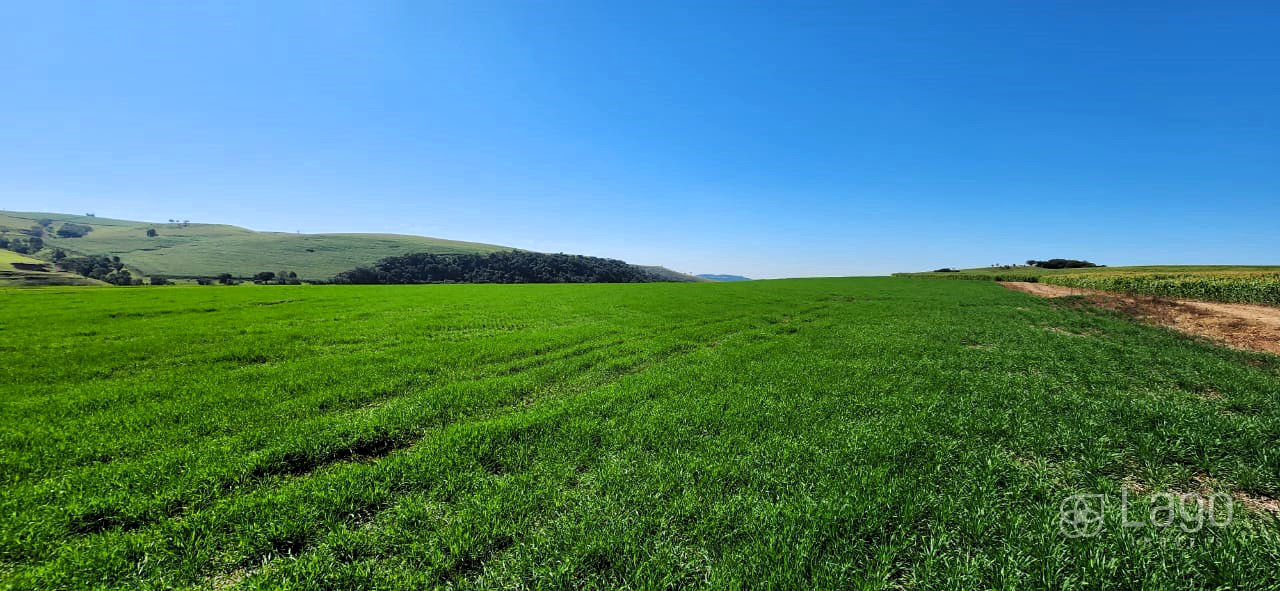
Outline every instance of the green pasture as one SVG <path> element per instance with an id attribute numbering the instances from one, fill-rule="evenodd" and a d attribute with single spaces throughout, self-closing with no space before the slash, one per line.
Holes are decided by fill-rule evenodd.
<path id="1" fill-rule="evenodd" d="M 988 282 L 882 278 L 767 281 L 725 284 L 314 286 L 0 289 L 0 487 L 0 587 L 18 589 L 354 589 L 505 588 L 1176 589 L 1273 588 L 1279 584 L 1280 522 L 1265 504 L 1280 496 L 1280 359 L 1233 351 L 1068 301 L 1043 300 Z M 1158 527 L 1145 517 L 1166 492 L 1225 495 L 1226 525 Z M 1061 504 L 1073 494 L 1106 494 L 1107 510 L 1097 536 L 1071 537 L 1059 526 Z"/>

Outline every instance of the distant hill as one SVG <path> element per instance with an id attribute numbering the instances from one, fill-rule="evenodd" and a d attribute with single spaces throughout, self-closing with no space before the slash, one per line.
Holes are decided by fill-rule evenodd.
<path id="1" fill-rule="evenodd" d="M 119 256 L 129 267 L 149 276 L 156 274 L 173 277 L 211 276 L 226 272 L 241 277 L 264 271 L 294 271 L 303 279 L 328 279 L 340 272 L 387 257 L 413 253 L 487 253 L 514 249 L 496 245 L 396 234 L 296 234 L 277 232 L 260 232 L 229 225 L 192 223 L 155 223 L 53 213 L 0 211 L 0 235 L 14 237 L 46 220 L 43 257 L 54 249 L 62 249 L 70 255 L 105 254 Z M 67 223 L 72 224 L 66 234 L 76 233 L 76 225 L 89 226 L 91 230 L 79 237 L 59 236 L 59 230 Z M 155 236 L 148 237 L 148 229 L 155 229 Z"/>
<path id="2" fill-rule="evenodd" d="M 682 273 L 660 266 L 634 265 L 648 272 L 663 278 L 668 281 L 679 282 L 706 282 L 710 280 L 705 278 L 693 275 Z"/>
<path id="3" fill-rule="evenodd" d="M 726 274 L 700 274 L 696 276 L 706 280 L 720 282 L 730 282 L 751 281 L 751 279 L 743 276 Z"/>

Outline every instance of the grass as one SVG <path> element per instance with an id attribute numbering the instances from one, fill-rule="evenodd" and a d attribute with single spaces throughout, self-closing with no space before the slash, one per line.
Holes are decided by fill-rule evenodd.
<path id="1" fill-rule="evenodd" d="M 73 254 L 105 254 L 118 256 L 131 268 L 145 275 L 160 275 L 176 277 L 213 276 L 225 272 L 244 278 L 261 271 L 292 270 L 304 279 L 327 279 L 340 272 L 390 256 L 418 252 L 449 253 L 485 253 L 508 249 L 502 246 L 425 237 L 389 234 L 296 234 L 277 232 L 259 232 L 235 226 L 193 223 L 185 227 L 181 224 L 155 223 L 49 213 L 0 211 L 0 232 L 15 236 L 18 230 L 30 228 L 43 218 L 53 219 L 54 230 L 65 221 L 90 225 L 94 231 L 80 238 L 59 238 L 53 231 L 46 234 L 46 253 L 59 247 Z M 146 237 L 147 228 L 156 228 L 158 237 Z"/>
<path id="2" fill-rule="evenodd" d="M 1257 588 L 1277 585 L 1280 521 L 1244 503 L 1280 495 L 1280 360 L 1231 351 L 1106 313 L 1011 292 L 988 282 L 828 279 L 715 284 L 411 286 L 11 290 L 0 294 L 4 363 L 0 368 L 0 475 L 0 585 L 15 588 L 428 588 L 432 587 L 661 588 Z M 1235 518 L 1228 527 L 1126 529 L 1112 510 L 1097 538 L 1067 538 L 1057 527 L 1060 502 L 1074 493 L 1118 494 L 1128 485 L 1138 512 L 1151 506 L 1156 492 L 1210 488 L 1236 495 Z"/>

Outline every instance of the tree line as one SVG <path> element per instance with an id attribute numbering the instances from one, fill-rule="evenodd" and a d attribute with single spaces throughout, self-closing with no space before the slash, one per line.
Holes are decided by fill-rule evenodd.
<path id="1" fill-rule="evenodd" d="M 1055 258 L 1047 260 L 1030 260 L 1026 261 L 1027 265 L 1041 268 L 1050 269 L 1081 268 L 1086 268 L 1097 267 L 1100 265 L 1084 260 L 1079 260 Z"/>
<path id="2" fill-rule="evenodd" d="M 666 281 L 663 278 L 620 260 L 577 255 L 540 253 L 523 251 L 504 251 L 488 254 L 443 254 L 419 253 L 383 258 L 370 267 L 360 267 L 340 273 L 331 280 L 337 284 L 409 284 L 432 283 L 629 283 Z"/>
<path id="3" fill-rule="evenodd" d="M 118 256 L 96 255 L 62 258 L 56 262 L 60 268 L 86 277 L 103 281 L 115 285 L 142 285 L 142 279 L 132 277 L 131 273 L 126 269 Z"/>

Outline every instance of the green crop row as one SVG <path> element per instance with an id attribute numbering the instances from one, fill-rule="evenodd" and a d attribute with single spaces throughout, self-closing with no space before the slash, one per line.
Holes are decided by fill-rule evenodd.
<path id="1" fill-rule="evenodd" d="M 1254 272 L 1223 272 L 1219 273 L 1091 273 L 1052 275 L 1041 277 L 1041 281 L 1057 285 L 1155 296 L 1250 304 L 1280 305 L 1280 273 Z"/>
<path id="2" fill-rule="evenodd" d="M 961 280 L 998 281 L 1037 282 L 1039 278 L 1046 274 L 1044 270 L 1034 269 L 1009 269 L 1011 270 L 939 272 L 911 273 L 895 273 L 893 277 Z"/>

